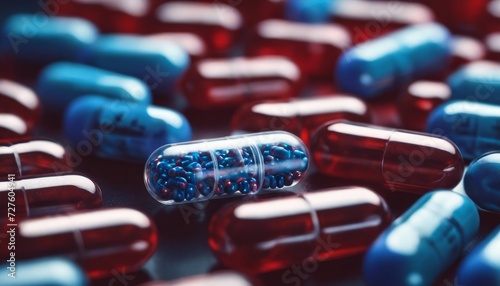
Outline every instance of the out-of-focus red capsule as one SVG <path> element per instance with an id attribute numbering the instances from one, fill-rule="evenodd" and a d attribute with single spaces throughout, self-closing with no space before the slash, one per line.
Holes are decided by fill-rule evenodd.
<path id="1" fill-rule="evenodd" d="M 337 60 L 344 50 L 351 46 L 351 37 L 348 31 L 342 26 L 333 24 L 323 25 L 305 24 L 282 20 L 267 20 L 258 24 L 253 35 L 249 40 L 248 55 L 280 55 L 288 57 L 296 62 L 306 74 L 310 74 L 315 76 L 332 77 Z"/>
<path id="2" fill-rule="evenodd" d="M 27 136 L 32 131 L 28 127 L 27 122 L 22 118 L 17 115 L 13 114 L 5 113 L 0 113 L 0 139 L 21 138 Z"/>
<path id="3" fill-rule="evenodd" d="M 185 50 L 190 56 L 192 60 L 199 59 L 207 55 L 207 48 L 205 43 L 202 38 L 198 35 L 192 33 L 174 32 L 167 32 L 165 33 L 161 33 L 144 36 L 144 38 L 157 41 L 157 44 L 163 44 L 165 40 L 165 42 L 174 42 Z"/>
<path id="4" fill-rule="evenodd" d="M 406 26 L 430 22 L 434 20 L 434 14 L 431 9 L 422 4 L 416 3 L 397 1 L 392 2 L 382 1 L 352 0 L 347 1 L 336 1 L 332 9 L 331 16 L 334 22 L 342 25 L 349 29 L 353 38 L 355 44 L 378 37 L 389 32 L 391 32 Z"/>
<path id="5" fill-rule="evenodd" d="M 401 97 L 398 103 L 398 107 L 401 120 L 403 124 L 404 128 L 420 131 L 424 131 L 427 119 L 428 116 L 433 109 L 451 98 L 451 89 L 445 82 L 421 81 L 417 81 L 409 85 L 405 92 Z"/>
<path id="6" fill-rule="evenodd" d="M 181 88 L 191 105 L 199 109 L 205 109 L 222 106 L 236 106 L 254 100 L 276 99 L 293 97 L 299 94 L 303 86 L 303 78 L 300 70 L 295 63 L 286 58 L 277 56 L 260 56 L 262 57 L 240 58 L 210 59 L 201 60 L 191 65 L 180 83 Z"/>
<path id="7" fill-rule="evenodd" d="M 438 188 L 450 189 L 456 186 L 461 180 L 464 168 L 462 156 L 455 144 L 445 138 L 430 134 L 390 129 L 371 125 L 341 120 L 326 124 L 318 130 L 311 140 L 311 150 L 314 162 L 317 168 L 321 173 L 331 176 L 365 182 L 378 187 L 400 192 L 409 192 L 419 194 Z"/>
<path id="8" fill-rule="evenodd" d="M 340 258 L 364 252 L 391 221 L 387 205 L 380 196 L 368 189 L 359 187 L 343 187 L 295 196 L 272 199 L 242 204 L 230 205 L 217 212 L 212 219 L 209 226 L 209 246 L 220 261 L 228 267 L 242 270 L 252 273 L 266 272 L 284 268 L 303 261 L 311 257 L 317 261 Z"/>
<path id="9" fill-rule="evenodd" d="M 103 33 L 140 33 L 143 29 L 143 22 L 149 11 L 150 7 L 149 0 L 123 0 L 119 1 L 113 0 L 72 0 L 67 3 L 59 5 L 61 15 L 76 16 L 87 19 L 97 25 Z"/>
<path id="10" fill-rule="evenodd" d="M 480 34 L 486 35 L 500 31 L 500 0 L 490 0 L 485 7 L 483 15 L 481 15 Z"/>
<path id="11" fill-rule="evenodd" d="M 438 21 L 452 28 L 461 32 L 470 32 L 477 28 L 477 25 L 482 22 L 480 18 L 484 18 L 484 13 L 488 2 L 495 2 L 491 0 L 462 0 L 454 1 L 452 6 L 449 2 L 444 1 L 424 0 L 419 0 L 433 10 Z"/>
<path id="12" fill-rule="evenodd" d="M 221 271 L 217 272 L 203 275 L 199 275 L 167 282 L 165 281 L 158 281 L 150 282 L 140 285 L 143 286 L 219 286 L 223 285 L 236 286 L 252 286 L 261 285 L 256 282 L 250 280 L 246 277 L 239 273 L 231 271 Z"/>
<path id="13" fill-rule="evenodd" d="M 485 39 L 485 43 L 489 59 L 497 61 L 500 61 L 500 32 L 496 32 L 498 33 L 492 33 L 486 36 Z"/>
<path id="14" fill-rule="evenodd" d="M 346 119 L 361 122 L 371 123 L 371 112 L 366 103 L 356 97 L 344 95 L 336 95 L 311 98 L 291 99 L 284 100 L 266 101 L 248 104 L 239 109 L 232 118 L 231 127 L 232 131 L 239 131 L 260 132 L 274 130 L 281 130 L 290 132 L 298 136 L 308 145 L 311 136 L 318 127 L 327 122 L 337 119 Z"/>
<path id="15" fill-rule="evenodd" d="M 0 202 L 2 206 L 7 206 L 8 202 L 12 202 L 15 207 L 15 220 L 52 214 L 62 213 L 80 210 L 100 208 L 103 204 L 101 191 L 97 184 L 84 176 L 73 174 L 65 174 L 63 175 L 38 177 L 25 177 L 19 180 L 14 176 L 8 177 L 9 180 L 0 182 Z M 8 219 L 7 208 L 0 208 L 0 221 Z M 9 198 L 14 197 L 14 199 Z"/>
<path id="16" fill-rule="evenodd" d="M 474 61 L 478 61 L 486 58 L 487 53 L 485 45 L 480 41 L 470 37 L 462 36 L 453 36 L 452 43 L 452 61 L 450 71 L 452 72 L 464 65 Z"/>
<path id="17" fill-rule="evenodd" d="M 67 163 L 69 159 L 69 155 L 63 146 L 54 142 L 43 140 L 24 140 L 14 141 L 2 140 L 0 143 L 0 175 L 7 177 L 8 174 L 14 174 L 18 178 L 29 175 L 33 175 L 57 173 L 70 171 L 73 169 Z"/>
<path id="18" fill-rule="evenodd" d="M 228 51 L 237 38 L 237 33 L 242 26 L 243 22 L 241 15 L 236 9 L 231 6 L 220 2 L 214 3 L 208 3 L 186 2 L 176 1 L 178 2 L 168 2 L 161 5 L 157 8 L 154 16 L 155 20 L 150 26 L 149 31 L 158 33 L 167 32 L 184 32 L 196 34 L 203 38 L 207 45 L 208 51 L 212 54 L 222 54 Z"/>
<path id="19" fill-rule="evenodd" d="M 36 94 L 30 89 L 24 86 L 10 80 L 0 79 L 0 113 L 8 113 L 13 114 L 23 119 L 23 120 L 26 125 L 27 130 L 32 130 L 38 122 L 40 115 L 40 102 Z"/>
<path id="20" fill-rule="evenodd" d="M 157 242 L 156 228 L 153 222 L 145 215 L 135 210 L 123 208 L 108 209 L 78 212 L 69 214 L 27 219 L 18 222 L 16 232 L 16 245 L 15 260 L 20 260 L 36 258 L 47 256 L 61 256 L 76 260 L 87 273 L 90 278 L 99 278 L 113 275 L 113 269 L 119 273 L 138 269 L 153 253 L 156 248 Z M 0 250 L 0 258 L 5 261 L 10 257 L 10 250 L 3 246 Z M 1 229 L 4 234 L 12 227 L 5 225 Z"/>
<path id="21" fill-rule="evenodd" d="M 254 0 L 250 1 L 240 0 L 232 0 L 228 1 L 225 1 L 225 3 L 231 4 L 240 11 L 244 19 L 245 24 L 248 28 L 263 20 L 268 19 L 274 18 L 274 19 L 283 17 L 283 11 L 285 7 L 286 0 Z"/>

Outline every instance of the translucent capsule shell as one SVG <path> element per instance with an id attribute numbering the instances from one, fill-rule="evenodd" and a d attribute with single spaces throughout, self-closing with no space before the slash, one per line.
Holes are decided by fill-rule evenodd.
<path id="1" fill-rule="evenodd" d="M 4 79 L 0 79 L 0 114 L 9 113 L 7 114 L 12 114 L 20 118 L 25 122 L 27 130 L 32 130 L 38 123 L 40 115 L 40 101 L 37 95 L 31 89 L 16 82 Z M 0 122 L 4 122 L 1 119 Z"/>
<path id="2" fill-rule="evenodd" d="M 340 120 L 325 124 L 314 136 L 311 145 L 311 153 L 318 171 L 327 175 L 345 179 L 358 180 L 394 191 L 421 194 L 436 188 L 453 188 L 460 182 L 464 168 L 461 153 L 453 143 L 445 138 L 430 134 L 385 128 L 377 126 Z M 359 176 L 361 169 L 364 176 Z"/>
<path id="3" fill-rule="evenodd" d="M 389 211 L 385 202 L 380 196 L 368 189 L 359 187 L 342 187 L 307 193 L 300 196 L 285 197 L 227 206 L 216 213 L 209 224 L 209 245 L 216 256 L 225 266 L 252 273 L 265 272 L 285 268 L 303 261 L 309 258 L 321 261 L 355 255 L 364 252 L 390 222 Z"/>
<path id="4" fill-rule="evenodd" d="M 150 155 L 145 167 L 144 178 L 146 187 L 150 194 L 161 203 L 170 204 L 201 201 L 224 196 L 240 194 L 256 194 L 262 189 L 279 189 L 296 184 L 304 176 L 308 166 L 308 154 L 303 142 L 291 133 L 275 131 L 214 139 L 203 141 L 196 141 L 162 146 Z"/>

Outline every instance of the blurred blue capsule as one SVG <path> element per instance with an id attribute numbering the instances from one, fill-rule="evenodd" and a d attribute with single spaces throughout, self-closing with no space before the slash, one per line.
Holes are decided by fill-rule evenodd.
<path id="1" fill-rule="evenodd" d="M 302 0 L 287 0 L 285 6 L 285 17 L 289 20 L 298 22 L 313 23 L 323 23 L 327 22 L 330 16 L 330 12 L 331 8 L 333 8 L 335 0 L 310 0 L 306 1 Z"/>
<path id="2" fill-rule="evenodd" d="M 488 61 L 477 61 L 464 66 L 449 76 L 447 81 L 452 91 L 452 99 L 459 100 L 465 100 L 493 104 L 500 104 L 500 64 Z"/>
<path id="3" fill-rule="evenodd" d="M 500 152 L 495 152 L 491 153 L 488 153 L 474 160 L 469 166 L 465 174 L 464 181 L 464 189 L 467 195 L 481 208 L 485 210 L 500 213 Z"/>

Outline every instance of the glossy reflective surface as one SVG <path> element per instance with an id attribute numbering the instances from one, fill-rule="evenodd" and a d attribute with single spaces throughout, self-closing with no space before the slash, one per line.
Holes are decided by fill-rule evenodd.
<path id="1" fill-rule="evenodd" d="M 190 277 L 168 282 L 164 282 L 160 281 L 152 282 L 141 284 L 141 286 L 201 286 L 199 285 L 208 286 L 218 286 L 222 285 L 241 286 L 248 286 L 257 285 L 259 284 L 254 284 L 244 276 L 236 272 L 227 271 L 227 270 L 225 271 L 220 271 L 209 274 Z"/>
<path id="2" fill-rule="evenodd" d="M 303 77 L 298 67 L 291 61 L 283 57 L 275 56 L 264 56 L 260 57 L 244 58 L 210 59 L 200 60 L 192 65 L 187 72 L 181 83 L 181 89 L 191 105 L 199 109 L 205 109 L 223 106 L 237 106 L 250 100 L 258 100 L 288 98 L 296 96 L 300 93 L 303 83 Z"/>
<path id="3" fill-rule="evenodd" d="M 284 268 L 300 262 L 309 257 L 320 261 L 358 254 L 367 249 L 371 243 L 380 233 L 390 221 L 389 216 L 389 211 L 383 199 L 368 189 L 357 187 L 345 187 L 336 189 L 329 189 L 296 196 L 265 200 L 249 203 L 228 206 L 218 212 L 212 219 L 209 229 L 209 243 L 212 250 L 222 263 L 229 267 L 243 270 L 254 273 L 271 271 Z"/>
<path id="4" fill-rule="evenodd" d="M 169 43 L 167 42 L 173 42 L 181 47 L 190 55 L 191 59 L 198 59 L 202 57 L 207 56 L 208 52 L 207 47 L 205 43 L 202 38 L 198 35 L 193 33 L 181 32 L 164 32 L 146 36 L 144 37 L 150 40 L 154 40 L 156 45 L 164 45 Z"/>
<path id="5" fill-rule="evenodd" d="M 17 116 L 23 119 L 28 130 L 32 130 L 39 121 L 40 113 L 40 101 L 35 93 L 29 88 L 12 81 L 4 79 L 0 79 L 0 114 L 9 113 Z M 1 119 L 0 122 L 4 122 Z"/>
<path id="6" fill-rule="evenodd" d="M 322 127 L 313 137 L 311 145 L 311 153 L 316 166 L 321 173 L 340 178 L 358 180 L 395 191 L 421 194 L 436 188 L 454 188 L 461 179 L 464 168 L 462 157 L 457 147 L 445 138 L 430 134 L 390 129 L 382 127 L 340 120 Z M 363 177 L 359 175 L 360 170 L 363 170 Z"/>
<path id="7" fill-rule="evenodd" d="M 454 35 L 452 41 L 452 59 L 451 70 L 453 71 L 459 68 L 463 65 L 476 61 L 482 60 L 486 58 L 487 52 L 485 45 L 482 41 L 476 39 L 471 37 L 462 36 L 458 36 Z"/>
<path id="8" fill-rule="evenodd" d="M 500 152 L 487 153 L 487 154 L 475 159 L 469 166 L 464 178 L 464 189 L 467 195 L 481 208 L 485 210 L 500 213 L 500 178 L 498 175 L 500 171 Z"/>
<path id="9" fill-rule="evenodd" d="M 492 61 L 478 61 L 466 65 L 449 76 L 447 80 L 448 84 L 452 90 L 452 99 L 459 100 L 465 100 L 483 103 L 500 104 L 500 64 Z"/>
<path id="10" fill-rule="evenodd" d="M 28 129 L 28 124 L 20 117 L 16 115 L 12 114 L 4 113 L 0 113 L 0 139 L 12 139 L 21 138 L 26 136 L 30 133 L 31 129 Z"/>

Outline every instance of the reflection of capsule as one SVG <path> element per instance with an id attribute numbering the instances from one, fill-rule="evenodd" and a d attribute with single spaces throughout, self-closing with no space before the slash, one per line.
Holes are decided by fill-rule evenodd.
<path id="1" fill-rule="evenodd" d="M 298 64 L 305 73 L 317 76 L 322 76 L 330 78 L 334 70 L 335 65 L 342 52 L 346 49 L 350 47 L 351 39 L 349 32 L 342 26 L 333 24 L 325 25 L 319 25 L 305 24 L 273 19 L 264 21 L 258 24 L 253 34 L 253 38 L 249 40 L 248 55 L 280 55 L 288 57 Z"/>
<path id="2" fill-rule="evenodd" d="M 25 123 L 28 130 L 32 130 L 38 122 L 40 114 L 40 101 L 35 93 L 30 89 L 15 82 L 3 79 L 0 79 L 0 113 L 10 113 L 22 118 Z M 0 120 L 0 124 L 3 124 L 3 120 Z"/>
<path id="3" fill-rule="evenodd" d="M 457 100 L 461 100 L 478 101 L 482 103 L 496 104 L 500 104 L 500 64 L 488 61 L 478 61 L 466 65 L 448 77 L 448 83 L 452 91 L 452 99 Z"/>
<path id="4" fill-rule="evenodd" d="M 135 77 L 143 81 L 154 93 L 163 95 L 166 93 L 171 92 L 180 77 L 188 67 L 190 62 L 189 56 L 184 49 L 172 42 L 162 45 L 154 45 L 146 38 L 140 36 L 124 35 L 117 35 L 101 36 L 96 42 L 81 53 L 79 60 L 86 64 L 107 70 Z"/>
<path id="5" fill-rule="evenodd" d="M 227 271 L 220 271 L 213 273 L 203 275 L 199 275 L 167 282 L 161 281 L 148 282 L 139 286 L 196 286 L 194 285 L 213 286 L 227 285 L 234 286 L 244 286 L 261 285 L 259 284 L 255 284 L 246 277 L 236 272 L 225 270 Z"/>
<path id="6" fill-rule="evenodd" d="M 486 48 L 482 41 L 471 37 L 454 35 L 452 39 L 452 63 L 450 69 L 452 71 L 454 71 L 466 64 L 476 61 L 479 61 L 485 58 L 487 53 Z"/>
<path id="7" fill-rule="evenodd" d="M 215 54 L 221 54 L 226 53 L 237 39 L 237 33 L 242 26 L 243 20 L 240 13 L 233 7 L 222 2 L 201 3 L 181 1 L 170 1 L 169 3 L 165 3 L 157 7 L 154 16 L 154 24 L 149 27 L 149 30 L 155 32 L 185 32 L 197 34 L 203 38 L 210 53 Z"/>
<path id="8" fill-rule="evenodd" d="M 500 285 L 500 227 L 497 227 L 488 237 L 485 241 L 475 247 L 473 251 L 467 255 L 461 264 L 457 272 L 457 280 L 458 285 Z"/>
<path id="9" fill-rule="evenodd" d="M 280 189 L 297 183 L 304 176 L 308 166 L 308 156 L 306 148 L 301 140 L 290 133 L 276 131 L 272 132 L 227 137 L 203 141 L 198 141 L 162 146 L 153 153 L 147 161 L 144 175 L 146 187 L 151 195 L 160 202 L 166 204 L 201 201 L 224 195 L 243 194 L 254 194 L 263 189 Z"/>
<path id="10" fill-rule="evenodd" d="M 270 130 L 281 130 L 290 132 L 299 137 L 307 144 L 309 144 L 310 137 L 317 128 L 328 121 L 339 119 L 346 119 L 354 121 L 371 123 L 371 113 L 367 105 L 361 100 L 354 97 L 341 95 L 312 98 L 284 100 L 278 101 L 267 101 L 250 104 L 244 106 L 237 111 L 233 117 L 231 126 L 232 130 L 241 131 L 260 132 Z"/>
<path id="11" fill-rule="evenodd" d="M 464 196 L 450 191 L 437 191 L 425 195 L 416 202 L 412 207 L 396 220 L 392 224 L 373 244 L 368 251 L 364 263 L 364 275 L 367 285 L 407 286 L 424 285 L 432 285 L 442 272 L 447 268 L 458 258 L 465 247 L 474 237 L 479 227 L 479 214 L 473 202 Z M 492 284 L 477 284 L 481 285 L 494 285 Z"/>
<path id="12" fill-rule="evenodd" d="M 20 63 L 42 63 L 44 64 L 56 61 L 74 61 L 81 50 L 94 42 L 98 38 L 99 33 L 93 24 L 86 20 L 78 18 L 60 17 L 48 17 L 44 15 L 40 19 L 37 14 L 17 14 L 8 18 L 4 24 L 0 40 L 0 52 L 3 52 L 16 59 Z"/>
<path id="13" fill-rule="evenodd" d="M 487 152 L 498 150 L 500 149 L 500 106 L 466 101 L 451 101 L 441 105 L 430 113 L 425 130 L 428 132 L 439 132 L 455 143 L 459 148 L 465 159 L 473 159 Z"/>
<path id="14" fill-rule="evenodd" d="M 37 177 L 26 177 L 19 179 L 12 177 L 12 181 L 0 181 L 0 204 L 7 206 L 10 197 L 15 196 L 16 220 L 25 218 L 72 211 L 98 208 L 102 207 L 102 196 L 100 188 L 93 182 L 89 179 L 83 176 L 71 174 L 65 174 L 65 175 Z M 0 220 L 8 219 L 7 208 L 0 208 Z"/>
<path id="15" fill-rule="evenodd" d="M 162 32 L 157 34 L 145 35 L 144 36 L 145 39 L 152 40 L 158 45 L 162 44 L 163 45 L 169 42 L 173 42 L 181 47 L 188 53 L 191 58 L 191 61 L 193 61 L 207 56 L 208 51 L 206 45 L 200 36 L 193 33 L 173 32 Z"/>
<path id="16" fill-rule="evenodd" d="M 445 138 L 429 134 L 398 130 L 339 120 L 324 126 L 312 137 L 311 150 L 315 164 L 319 171 L 327 175 L 354 180 L 360 180 L 395 191 L 410 192 L 418 194 L 437 188 L 454 188 L 461 179 L 464 167 L 462 157 L 456 146 Z M 359 176 L 361 171 L 364 176 Z"/>
<path id="17" fill-rule="evenodd" d="M 416 81 L 409 85 L 406 90 L 400 98 L 398 104 L 398 109 L 401 120 L 405 128 L 423 132 L 428 117 L 431 111 L 451 97 L 451 91 L 448 85 L 441 82 L 427 81 L 419 80 L 421 81 Z"/>
<path id="18" fill-rule="evenodd" d="M 0 141 L 0 162 L 3 162 L 0 166 L 0 173 L 7 177 L 8 174 L 14 174 L 17 178 L 29 175 L 46 174 L 71 171 L 71 167 L 66 164 L 69 156 L 64 147 L 54 142 L 43 140 L 19 141 Z"/>
<path id="19" fill-rule="evenodd" d="M 434 23 L 411 26 L 355 46 L 343 54 L 339 59 L 336 70 L 336 80 L 343 91 L 361 96 L 365 98 L 372 98 L 388 92 L 396 90 L 406 84 L 421 77 L 437 75 L 446 69 L 451 57 L 451 36 L 447 29 L 443 26 Z"/>
<path id="20" fill-rule="evenodd" d="M 0 113 L 0 139 L 12 139 L 21 138 L 25 137 L 30 134 L 31 130 L 27 128 L 28 126 L 27 122 L 20 117 L 14 114 L 4 113 Z"/>
<path id="21" fill-rule="evenodd" d="M 202 109 L 223 106 L 237 106 L 252 100 L 278 99 L 294 97 L 300 93 L 303 83 L 303 79 L 299 68 L 291 61 L 286 58 L 277 56 L 260 56 L 262 57 L 244 58 L 212 59 L 203 59 L 193 64 L 189 69 L 181 82 L 181 88 L 191 105 L 197 108 Z"/>
<path id="22" fill-rule="evenodd" d="M 469 198 L 471 198 L 481 209 L 500 213 L 500 177 L 498 176 L 500 173 L 500 152 L 496 152 L 492 153 L 488 153 L 474 160 L 469 166 L 464 177 L 464 189 Z"/>
<path id="23" fill-rule="evenodd" d="M 72 100 L 85 95 L 94 94 L 113 99 L 133 102 L 143 104 L 151 104 L 151 95 L 149 89 L 140 81 L 135 78 L 88 66 L 79 64 L 62 62 L 53 64 L 44 69 L 38 79 L 36 90 L 39 95 L 44 107 L 48 112 L 52 112 L 61 115 Z"/>
<path id="24" fill-rule="evenodd" d="M 191 128 L 189 123 L 183 115 L 173 110 L 161 107 L 140 105 L 123 101 L 106 99 L 98 96 L 85 96 L 71 103 L 66 112 L 64 119 L 64 129 L 66 134 L 76 146 L 78 150 L 83 142 L 90 142 L 93 147 L 91 147 L 93 153 L 100 157 L 129 161 L 137 161 L 144 162 L 154 150 L 167 143 L 173 143 L 191 140 Z"/>
<path id="25" fill-rule="evenodd" d="M 59 215 L 28 219 L 18 222 L 16 236 L 16 244 L 23 246 L 16 249 L 15 258 L 20 260 L 51 256 L 63 256 L 75 260 L 86 272 L 91 279 L 113 275 L 112 269 L 120 273 L 138 269 L 153 253 L 156 248 L 157 239 L 155 225 L 147 216 L 136 210 L 121 208 L 79 212 L 63 215 Z M 10 251 L 3 246 L 0 250 L 0 257 L 5 258 L 9 257 Z M 1 229 L 3 234 L 10 228 L 6 226 Z"/>
<path id="26" fill-rule="evenodd" d="M 209 244 L 212 250 L 222 263 L 229 267 L 252 272 L 266 272 L 284 268 L 296 263 L 300 263 L 310 256 L 316 261 L 321 261 L 359 254 L 365 251 L 390 222 L 389 210 L 383 199 L 375 193 L 365 188 L 357 187 L 342 187 L 335 189 L 331 189 L 290 197 L 279 198 L 229 206 L 221 210 L 213 217 L 209 227 Z"/>
<path id="27" fill-rule="evenodd" d="M 69 286 L 89 286 L 87 278 L 81 268 L 72 261 L 58 257 L 51 257 L 53 258 L 48 258 L 25 261 L 18 263 L 13 267 L 14 273 L 10 272 L 10 266 L 7 264 L 0 265 L 0 285 L 19 286 L 37 286 L 46 285 Z"/>

